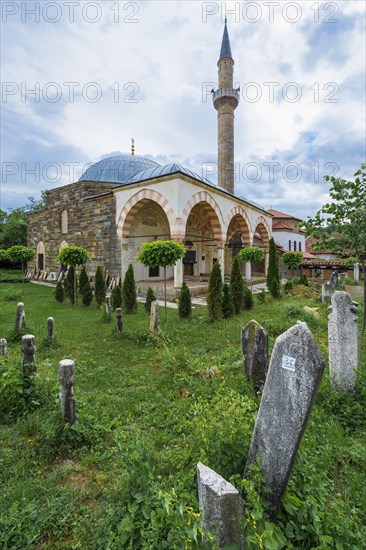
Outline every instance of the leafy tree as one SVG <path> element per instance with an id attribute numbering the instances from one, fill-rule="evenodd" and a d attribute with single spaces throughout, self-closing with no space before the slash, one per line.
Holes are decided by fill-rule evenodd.
<path id="1" fill-rule="evenodd" d="M 185 282 L 183 282 L 179 295 L 179 301 L 178 308 L 179 316 L 182 318 L 190 318 L 191 316 L 192 311 L 191 302 L 191 294 L 189 289 Z"/>
<path id="2" fill-rule="evenodd" d="M 67 246 L 62 249 L 57 256 L 57 261 L 64 265 L 71 266 L 75 268 L 80 265 L 85 265 L 89 259 L 89 255 L 87 251 L 82 247 L 76 246 Z M 76 304 L 77 300 L 77 286 L 76 269 L 74 269 L 74 279 L 73 284 L 74 288 L 73 295 L 73 303 Z"/>
<path id="3" fill-rule="evenodd" d="M 125 313 L 131 313 L 136 310 L 137 306 L 137 298 L 135 281 L 134 276 L 134 271 L 131 263 L 128 268 L 123 282 L 122 289 L 122 303 Z"/>
<path id="4" fill-rule="evenodd" d="M 178 261 L 184 257 L 186 250 L 184 245 L 171 240 L 162 241 L 159 240 L 148 243 L 143 243 L 141 252 L 136 259 L 141 262 L 146 266 L 151 268 L 158 267 L 164 267 L 164 291 L 165 315 L 166 317 L 166 267 L 174 266 Z"/>
<path id="5" fill-rule="evenodd" d="M 47 206 L 47 193 L 43 190 L 41 193 L 41 197 L 38 201 L 33 196 L 28 197 L 28 201 L 25 206 L 19 207 L 6 212 L 4 210 L 0 210 L 0 248 L 9 248 L 16 245 L 27 246 L 27 225 L 28 223 L 27 212 L 39 210 Z"/>
<path id="6" fill-rule="evenodd" d="M 303 254 L 300 252 L 287 252 L 282 255 L 282 259 L 284 263 L 287 267 L 292 269 L 292 275 L 294 275 L 294 269 L 297 269 L 300 265 L 303 259 Z"/>
<path id="7" fill-rule="evenodd" d="M 82 295 L 84 292 L 84 288 L 90 287 L 89 278 L 87 274 L 86 268 L 84 264 L 79 275 L 79 290 Z"/>
<path id="8" fill-rule="evenodd" d="M 353 257 L 361 264 L 364 282 L 364 307 L 362 327 L 363 333 L 366 325 L 366 164 L 362 164 L 360 169 L 354 174 L 355 180 L 351 181 L 326 175 L 324 179 L 332 184 L 329 192 L 332 202 L 325 204 L 317 213 L 314 218 L 310 218 L 302 224 L 308 234 L 316 238 L 318 242 L 313 245 L 314 249 L 326 248 L 343 257 Z"/>
<path id="9" fill-rule="evenodd" d="M 145 307 L 145 311 L 150 314 L 151 310 L 151 303 L 156 300 L 156 297 L 151 287 L 149 287 L 147 291 L 146 299 L 144 307 Z"/>
<path id="10" fill-rule="evenodd" d="M 242 273 L 241 268 L 241 264 L 237 254 L 233 260 L 231 268 L 230 281 L 230 287 L 234 308 L 235 313 L 238 314 L 243 309 L 244 297 L 244 282 Z"/>
<path id="11" fill-rule="evenodd" d="M 237 255 L 240 261 L 245 263 L 249 262 L 252 265 L 263 261 L 265 256 L 264 250 L 256 246 L 251 246 L 253 247 L 248 247 L 241 250 L 240 251 Z M 250 282 L 251 284 L 251 288 L 252 286 L 252 276 Z"/>
<path id="12" fill-rule="evenodd" d="M 104 272 L 103 268 L 100 266 L 98 266 L 96 271 L 95 280 L 95 284 L 94 288 L 95 298 L 96 302 L 99 307 L 104 303 L 106 295 L 106 286 Z"/>
<path id="13" fill-rule="evenodd" d="M 271 288 L 274 288 L 278 286 L 279 290 L 280 281 L 278 261 L 276 247 L 275 242 L 273 236 L 269 241 L 269 259 L 267 277 L 266 281 L 267 287 L 271 292 Z M 275 279 L 279 285 L 272 285 L 272 281 Z"/>
<path id="14" fill-rule="evenodd" d="M 6 251 L 6 255 L 10 262 L 17 264 L 21 264 L 22 268 L 22 272 L 23 282 L 24 284 L 24 274 L 26 263 L 34 259 L 35 251 L 27 247 L 20 245 L 15 245 L 10 248 Z"/>
<path id="15" fill-rule="evenodd" d="M 65 291 L 64 286 L 61 281 L 58 281 L 55 291 L 55 297 L 58 302 L 63 303 L 65 299 Z"/>
<path id="16" fill-rule="evenodd" d="M 222 288 L 223 289 L 222 304 L 222 312 L 223 316 L 225 319 L 231 317 L 234 313 L 234 306 L 231 291 L 229 286 L 225 283 Z"/>
<path id="17" fill-rule="evenodd" d="M 244 293 L 243 304 L 244 310 L 249 310 L 253 308 L 254 306 L 254 301 L 253 296 L 251 291 L 248 287 L 246 283 L 244 281 Z"/>
<path id="18" fill-rule="evenodd" d="M 113 290 L 112 288 L 111 297 L 111 306 L 114 310 L 117 308 L 121 308 L 122 306 L 123 299 L 122 295 L 122 291 L 121 287 L 117 285 Z"/>
<path id="19" fill-rule="evenodd" d="M 219 262 L 215 262 L 212 269 L 210 274 L 207 295 L 207 302 L 209 318 L 211 322 L 215 321 L 222 316 L 222 277 L 221 270 Z"/>

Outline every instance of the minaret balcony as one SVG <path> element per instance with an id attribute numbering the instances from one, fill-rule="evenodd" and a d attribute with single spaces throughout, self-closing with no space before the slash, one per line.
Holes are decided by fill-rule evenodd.
<path id="1" fill-rule="evenodd" d="M 232 88 L 224 87 L 212 92 L 212 97 L 214 105 L 218 100 L 223 99 L 230 98 L 236 100 L 236 104 L 238 104 L 240 99 L 240 88 L 236 89 Z"/>

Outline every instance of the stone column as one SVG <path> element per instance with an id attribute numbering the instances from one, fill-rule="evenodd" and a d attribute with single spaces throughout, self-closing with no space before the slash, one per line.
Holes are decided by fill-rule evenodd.
<path id="1" fill-rule="evenodd" d="M 354 266 L 354 278 L 355 282 L 359 282 L 360 276 L 360 267 L 359 263 L 355 263 Z"/>
<path id="2" fill-rule="evenodd" d="M 47 320 L 47 338 L 50 342 L 51 341 L 54 339 L 54 319 L 51 317 L 50 316 Z"/>
<path id="3" fill-rule="evenodd" d="M 16 330 L 20 330 L 25 327 L 25 318 L 24 303 L 22 302 L 17 303 L 16 314 L 15 328 Z"/>
<path id="4" fill-rule="evenodd" d="M 9 356 L 8 355 L 7 342 L 7 340 L 3 338 L 1 339 L 0 340 L 0 356 L 5 357 Z"/>
<path id="5" fill-rule="evenodd" d="M 269 263 L 269 250 L 266 249 L 265 252 L 265 276 L 267 276 Z"/>
<path id="6" fill-rule="evenodd" d="M 75 411 L 76 413 L 75 399 L 73 393 L 73 386 L 75 383 L 76 376 L 75 369 L 75 362 L 71 360 L 66 359 L 59 362 L 59 380 L 61 385 L 60 388 L 61 416 L 64 422 L 74 423 L 76 419 Z"/>
<path id="7" fill-rule="evenodd" d="M 180 288 L 182 287 L 183 279 L 183 260 L 179 259 L 174 266 L 174 288 Z"/>
<path id="8" fill-rule="evenodd" d="M 246 262 L 245 265 L 245 278 L 247 282 L 251 281 L 251 264 L 250 262 Z"/>
<path id="9" fill-rule="evenodd" d="M 223 281 L 224 279 L 225 261 L 225 250 L 223 242 L 218 245 L 218 260 L 220 265 L 222 276 Z"/>

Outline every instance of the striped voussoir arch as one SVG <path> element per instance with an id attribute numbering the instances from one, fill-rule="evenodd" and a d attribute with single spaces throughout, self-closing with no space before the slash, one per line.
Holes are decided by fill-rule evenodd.
<path id="1" fill-rule="evenodd" d="M 167 217 L 171 234 L 174 227 L 175 216 L 173 209 L 169 207 L 169 201 L 162 195 L 159 192 L 148 189 L 143 189 L 138 192 L 132 197 L 127 202 L 123 208 L 120 215 L 117 230 L 119 235 L 123 238 L 129 238 L 131 226 L 134 218 L 141 208 L 150 201 L 152 201 L 159 205 L 163 210 Z"/>
<path id="2" fill-rule="evenodd" d="M 227 231 L 227 241 L 233 236 L 229 234 L 230 222 L 235 218 L 238 220 L 242 234 L 245 245 L 250 245 L 252 241 L 251 240 L 252 228 L 247 214 L 244 209 L 240 206 L 235 206 L 237 207 L 232 208 L 227 218 L 227 225 L 226 223 Z"/>
<path id="3" fill-rule="evenodd" d="M 219 207 L 215 200 L 205 191 L 201 191 L 192 196 L 187 202 L 183 210 L 183 214 L 185 225 L 192 210 L 197 204 L 201 203 L 202 207 L 207 215 L 209 223 L 213 230 L 215 239 L 222 241 L 222 229 L 224 226 L 223 218 Z"/>
<path id="4" fill-rule="evenodd" d="M 269 240 L 271 233 L 270 229 L 269 228 L 268 223 L 264 217 L 260 216 L 255 222 L 254 227 L 254 233 L 258 232 L 263 240 L 263 244 L 267 249 L 269 245 Z"/>

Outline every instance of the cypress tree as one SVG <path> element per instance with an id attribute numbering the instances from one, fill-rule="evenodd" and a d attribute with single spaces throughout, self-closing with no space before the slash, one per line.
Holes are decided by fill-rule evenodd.
<path id="1" fill-rule="evenodd" d="M 74 295 L 75 291 L 74 282 L 75 267 L 71 265 L 70 265 L 64 282 L 65 292 L 71 301 L 72 304 L 76 303 L 76 298 Z"/>
<path id="2" fill-rule="evenodd" d="M 105 300 L 106 292 L 106 286 L 105 282 L 104 271 L 102 267 L 98 266 L 96 271 L 95 280 L 95 286 L 94 290 L 95 294 L 95 298 L 96 302 L 99 307 L 102 305 Z"/>
<path id="3" fill-rule="evenodd" d="M 117 308 L 121 308 L 122 306 L 122 290 L 120 286 L 117 286 L 112 290 L 111 295 L 111 306 L 114 310 Z"/>
<path id="4" fill-rule="evenodd" d="M 271 291 L 272 286 L 272 282 L 275 278 L 278 284 L 278 288 L 279 290 L 280 280 L 278 262 L 275 242 L 273 236 L 269 241 L 269 260 L 267 276 L 267 288 Z"/>
<path id="5" fill-rule="evenodd" d="M 79 276 L 79 290 L 81 294 L 84 294 L 84 288 L 88 288 L 88 286 L 90 287 L 89 279 L 87 273 L 85 266 L 86 265 L 83 265 Z"/>
<path id="6" fill-rule="evenodd" d="M 88 277 L 86 281 L 85 281 L 83 290 L 82 295 L 82 301 L 85 306 L 90 306 L 91 303 L 93 298 L 93 294 Z"/>
<path id="7" fill-rule="evenodd" d="M 55 297 L 58 302 L 63 303 L 65 299 L 65 290 L 63 285 L 61 281 L 58 281 L 55 291 Z"/>
<path id="8" fill-rule="evenodd" d="M 132 313 L 137 307 L 137 300 L 136 287 L 134 277 L 134 272 L 132 264 L 130 264 L 126 273 L 122 288 L 122 300 L 123 308 L 125 313 Z"/>
<path id="9" fill-rule="evenodd" d="M 191 296 L 190 291 L 188 287 L 184 281 L 179 295 L 179 303 L 178 308 L 179 316 L 182 318 L 187 318 L 191 317 Z"/>
<path id="10" fill-rule="evenodd" d="M 231 291 L 229 286 L 225 283 L 223 286 L 222 310 L 223 318 L 227 318 L 231 317 L 234 313 L 234 306 Z"/>
<path id="11" fill-rule="evenodd" d="M 156 300 L 156 297 L 151 287 L 149 287 L 147 291 L 146 300 L 144 306 L 146 312 L 150 314 L 151 310 L 151 303 Z"/>
<path id="12" fill-rule="evenodd" d="M 235 256 L 232 263 L 230 278 L 230 288 L 234 307 L 234 311 L 237 315 L 243 309 L 244 299 L 244 280 L 242 275 L 241 266 L 238 256 Z"/>
<path id="13" fill-rule="evenodd" d="M 271 284 L 270 291 L 271 294 L 273 298 L 280 298 L 281 294 L 280 291 L 280 287 L 279 282 L 275 279 L 273 279 Z"/>
<path id="14" fill-rule="evenodd" d="M 222 280 L 221 269 L 219 263 L 215 262 L 211 271 L 209 281 L 207 296 L 207 304 L 208 308 L 209 320 L 212 322 L 218 319 L 222 316 Z"/>
<path id="15" fill-rule="evenodd" d="M 243 306 L 244 310 L 249 310 L 253 308 L 254 307 L 254 303 L 253 296 L 251 291 L 248 287 L 246 283 L 244 281 L 244 293 Z"/>

